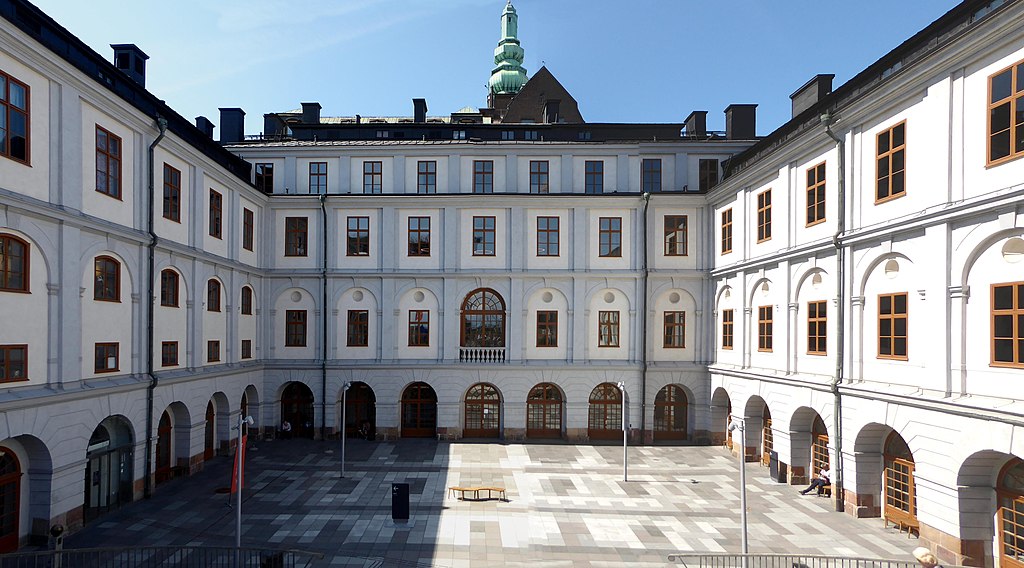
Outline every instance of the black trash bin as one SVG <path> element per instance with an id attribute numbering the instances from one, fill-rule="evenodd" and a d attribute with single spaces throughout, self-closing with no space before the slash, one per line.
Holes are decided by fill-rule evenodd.
<path id="1" fill-rule="evenodd" d="M 393 521 L 406 521 L 409 519 L 410 505 L 409 497 L 410 493 L 409 483 L 392 483 L 392 517 Z"/>
<path id="2" fill-rule="evenodd" d="M 778 452 L 774 451 L 770 451 L 769 472 L 770 478 L 779 483 L 787 483 L 787 464 L 779 462 Z"/>

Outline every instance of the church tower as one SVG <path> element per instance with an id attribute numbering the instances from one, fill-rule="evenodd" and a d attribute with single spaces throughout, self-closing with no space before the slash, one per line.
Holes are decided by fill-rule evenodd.
<path id="1" fill-rule="evenodd" d="M 495 67 L 492 72 L 489 82 L 489 100 L 496 95 L 516 95 L 527 81 L 526 69 L 522 66 L 524 51 L 517 38 L 518 28 L 518 17 L 512 2 L 508 0 L 501 16 L 501 38 L 494 52 Z"/>

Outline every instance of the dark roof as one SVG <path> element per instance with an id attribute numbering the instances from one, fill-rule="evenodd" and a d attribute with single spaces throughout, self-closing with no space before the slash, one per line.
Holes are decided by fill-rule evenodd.
<path id="1" fill-rule="evenodd" d="M 543 122 L 545 111 L 545 106 L 548 101 L 558 101 L 559 111 L 559 120 L 568 123 L 581 123 L 585 122 L 579 111 L 577 101 L 547 68 L 542 66 L 526 83 L 520 91 L 509 103 L 501 118 L 501 122 L 507 124 L 523 123 L 524 119 L 529 119 L 538 123 Z"/>
<path id="2" fill-rule="evenodd" d="M 144 114 L 154 119 L 159 115 L 168 120 L 168 130 L 243 181 L 249 184 L 251 164 L 227 151 L 161 100 L 141 86 L 34 5 L 24 0 L 0 0 L 0 16 L 37 41 L 43 46 L 78 69 L 84 74 Z"/>

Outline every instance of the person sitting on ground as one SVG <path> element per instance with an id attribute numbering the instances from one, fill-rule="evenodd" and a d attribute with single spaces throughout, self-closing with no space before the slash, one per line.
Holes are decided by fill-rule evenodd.
<path id="1" fill-rule="evenodd" d="M 937 558 L 927 547 L 919 547 L 914 549 L 912 554 L 916 558 L 923 568 L 941 568 Z"/>
<path id="2" fill-rule="evenodd" d="M 292 428 L 290 423 L 287 419 L 282 422 L 281 428 L 282 438 L 286 439 L 291 437 L 291 432 Z"/>
<path id="3" fill-rule="evenodd" d="M 800 492 L 803 496 L 812 490 L 817 489 L 817 495 L 822 495 L 824 491 L 824 487 L 831 484 L 831 473 L 830 469 L 822 469 L 819 473 L 818 477 L 813 479 L 808 487 Z"/>

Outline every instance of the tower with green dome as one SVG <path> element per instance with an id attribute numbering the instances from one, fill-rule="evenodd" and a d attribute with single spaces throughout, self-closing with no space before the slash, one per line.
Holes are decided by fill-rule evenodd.
<path id="1" fill-rule="evenodd" d="M 495 50 L 494 58 L 495 66 L 489 80 L 489 91 L 491 95 L 515 95 L 521 90 L 527 80 L 526 69 L 522 66 L 524 51 L 517 38 L 518 28 L 518 17 L 512 2 L 508 0 L 501 16 L 501 38 Z"/>

